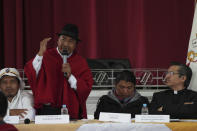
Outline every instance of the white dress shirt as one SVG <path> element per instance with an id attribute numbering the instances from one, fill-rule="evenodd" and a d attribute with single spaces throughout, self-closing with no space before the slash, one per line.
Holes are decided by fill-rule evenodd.
<path id="1" fill-rule="evenodd" d="M 36 55 L 36 56 L 33 61 L 32 63 L 33 65 L 34 70 L 35 68 L 36 74 L 37 75 L 38 75 L 41 68 L 43 56 Z M 75 91 L 77 88 L 77 81 L 74 75 L 71 74 L 69 78 L 68 77 L 68 81 L 70 85 L 70 87 L 74 89 Z M 61 53 L 59 52 L 58 47 L 56 48 L 58 53 L 62 58 L 63 60 L 63 57 Z M 71 54 L 66 58 L 68 58 L 73 54 Z"/>
<path id="2" fill-rule="evenodd" d="M 34 120 L 35 116 L 35 109 L 33 107 L 34 103 L 32 94 L 31 94 L 20 89 L 19 88 L 17 95 L 13 98 L 11 102 L 8 101 L 8 106 L 7 113 L 5 117 L 6 120 L 6 117 L 9 117 L 10 111 L 8 110 L 13 109 L 27 109 L 26 114 L 22 115 L 25 117 L 23 118 L 19 116 L 20 121 L 21 120 L 25 120 L 27 118 L 31 120 L 31 121 Z"/>

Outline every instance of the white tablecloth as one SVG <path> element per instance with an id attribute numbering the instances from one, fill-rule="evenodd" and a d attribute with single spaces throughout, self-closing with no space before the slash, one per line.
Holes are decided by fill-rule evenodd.
<path id="1" fill-rule="evenodd" d="M 85 124 L 79 127 L 77 131 L 171 131 L 171 129 L 170 129 L 164 124 L 152 124 L 136 123 L 97 123 L 93 124 Z"/>

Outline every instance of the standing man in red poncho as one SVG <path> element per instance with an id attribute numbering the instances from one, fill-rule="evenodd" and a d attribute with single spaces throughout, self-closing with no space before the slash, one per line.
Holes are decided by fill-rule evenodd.
<path id="1" fill-rule="evenodd" d="M 57 43 L 57 48 L 47 49 L 47 42 L 52 38 L 47 38 L 43 39 L 40 43 L 40 49 L 38 53 L 35 58 L 29 61 L 26 65 L 24 69 L 30 85 L 34 96 L 34 101 L 36 110 L 38 115 L 53 115 L 60 114 L 61 107 L 64 103 L 68 110 L 71 119 L 78 119 L 87 118 L 86 105 L 86 101 L 92 88 L 93 80 L 91 72 L 85 59 L 77 54 L 76 49 L 75 51 L 77 45 L 80 40 L 78 36 L 78 26 L 71 24 L 66 24 L 63 28 L 59 34 L 58 33 L 59 37 Z M 66 59 L 67 62 L 63 61 L 63 58 Z M 62 56 L 66 54 L 66 57 Z"/>

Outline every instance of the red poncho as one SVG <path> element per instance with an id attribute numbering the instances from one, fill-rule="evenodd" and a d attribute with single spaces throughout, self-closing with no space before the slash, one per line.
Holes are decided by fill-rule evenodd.
<path id="1" fill-rule="evenodd" d="M 18 131 L 16 127 L 13 125 L 5 123 L 2 121 L 0 121 L 0 131 Z"/>
<path id="2" fill-rule="evenodd" d="M 87 98 L 88 97 L 92 87 L 93 81 L 91 72 L 89 68 L 85 59 L 80 56 L 76 53 L 73 53 L 67 60 L 68 64 L 69 63 L 71 67 L 72 76 L 73 74 L 77 80 L 77 90 L 71 89 L 67 79 L 64 76 L 63 72 L 61 71 L 62 67 L 63 61 L 62 57 L 57 52 L 56 48 L 54 48 L 46 51 L 44 54 L 41 68 L 37 77 L 36 78 L 36 74 L 35 70 L 32 65 L 33 59 L 29 61 L 26 65 L 24 69 L 30 85 L 33 92 L 34 98 L 35 107 L 36 109 L 41 108 L 43 104 L 50 103 L 51 103 L 53 107 L 60 107 L 63 105 L 61 104 L 66 104 L 70 117 L 76 119 L 81 117 L 83 118 L 87 118 L 86 106 L 86 102 Z M 80 107 L 82 109 L 82 113 L 80 117 L 79 115 L 79 111 Z"/>

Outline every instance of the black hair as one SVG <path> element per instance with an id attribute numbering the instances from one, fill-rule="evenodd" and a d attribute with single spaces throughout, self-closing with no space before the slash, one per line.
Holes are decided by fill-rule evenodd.
<path id="1" fill-rule="evenodd" d="M 136 84 L 136 78 L 133 72 L 126 70 L 124 71 L 123 71 L 118 74 L 117 75 L 116 79 L 115 80 L 115 84 L 119 83 L 119 81 L 124 80 L 127 82 L 132 82 L 135 86 Z"/>
<path id="2" fill-rule="evenodd" d="M 182 76 L 186 76 L 186 81 L 185 79 L 184 86 L 187 88 L 189 86 L 192 76 L 192 71 L 190 67 L 185 64 L 184 64 L 177 62 L 171 62 L 170 66 L 179 66 L 178 72 L 180 77 Z"/>
<path id="3" fill-rule="evenodd" d="M 5 117 L 5 116 L 7 112 L 8 104 L 7 98 L 0 90 L 0 117 Z"/>

